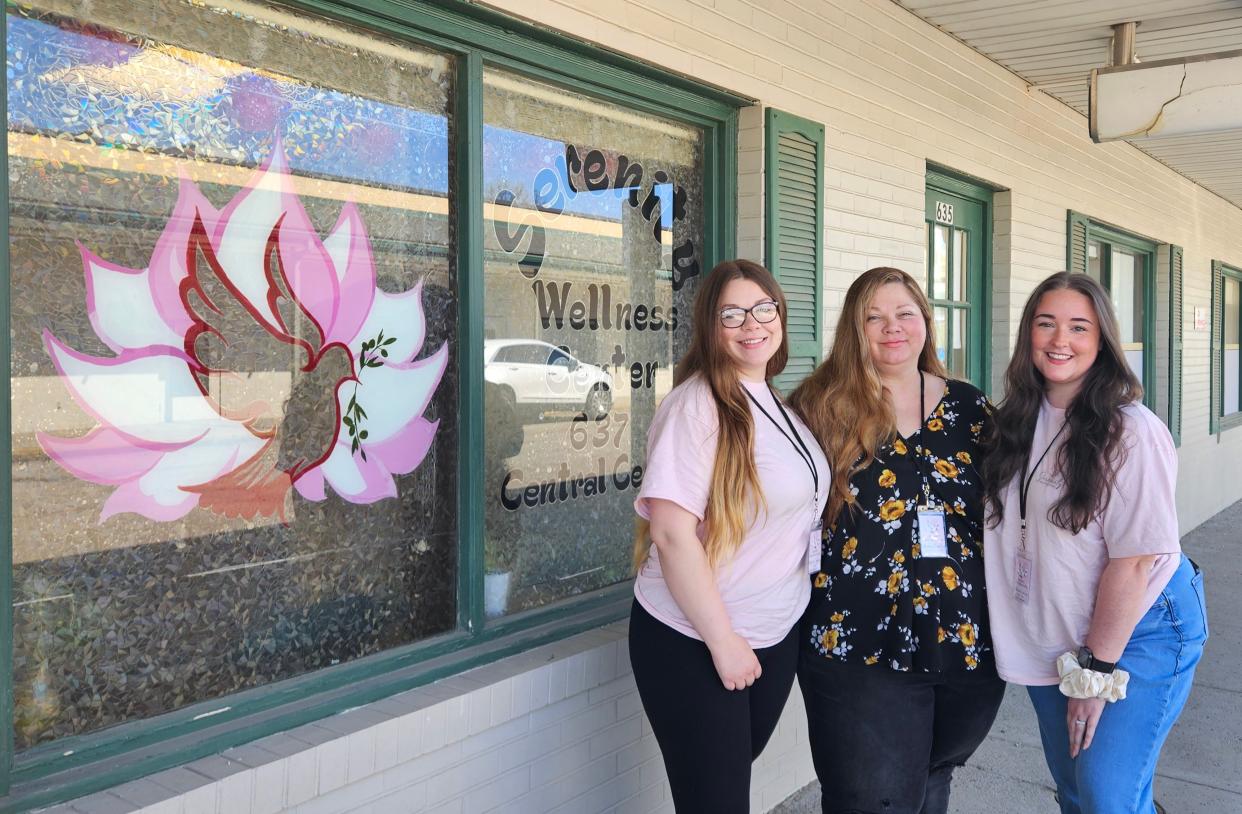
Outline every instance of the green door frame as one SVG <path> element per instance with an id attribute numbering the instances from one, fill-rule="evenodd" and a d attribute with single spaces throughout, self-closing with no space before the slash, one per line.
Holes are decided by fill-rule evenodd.
<path id="1" fill-rule="evenodd" d="M 0 743 L 0 796 L 0 813 L 53 804 L 130 780 L 409 689 L 538 645 L 613 621 L 628 613 L 628 585 L 613 586 L 555 606 L 484 624 L 482 600 L 483 548 L 483 293 L 482 72 L 486 63 L 559 83 L 604 100 L 700 126 L 704 133 L 704 269 L 736 253 L 737 109 L 753 101 L 467 2 L 407 3 L 400 0 L 283 0 L 304 11 L 448 53 L 457 59 L 452 137 L 455 151 L 458 243 L 455 259 L 459 293 L 459 498 L 458 629 L 444 635 L 259 688 L 205 701 L 150 719 L 137 720 L 14 753 L 12 673 L 12 520 L 0 523 Z M 11 356 L 1 354 L 0 454 L 7 462 L 0 483 L 0 517 L 12 518 L 11 425 Z M 8 165 L 6 152 L 0 232 L 0 331 L 7 336 L 10 311 Z"/>
<path id="2" fill-rule="evenodd" d="M 968 242 L 968 253 L 974 245 L 980 247 L 978 254 L 967 261 L 971 272 L 966 294 L 970 308 L 968 312 L 968 334 L 974 338 L 974 347 L 967 346 L 969 380 L 986 393 L 991 393 L 991 321 L 992 295 L 991 288 L 993 213 L 993 190 L 942 168 L 929 166 L 926 173 L 925 222 L 928 226 L 926 238 L 926 257 L 933 257 L 934 241 L 933 227 L 937 222 L 937 201 L 967 205 L 965 212 L 977 205 L 980 214 L 965 225 L 960 221 L 953 224 L 954 228 L 963 228 L 972 236 Z M 926 271 L 926 288 L 931 306 L 959 306 L 961 301 L 932 299 L 933 275 L 929 267 Z M 955 273 L 955 241 L 950 240 L 948 248 L 949 285 L 950 291 Z M 946 346 L 951 348 L 950 337 L 945 337 Z"/>
<path id="3" fill-rule="evenodd" d="M 1127 249 L 1141 258 L 1143 267 L 1141 276 L 1143 287 L 1143 351 L 1142 382 L 1144 391 L 1143 404 L 1151 409 L 1155 402 L 1155 345 L 1154 338 L 1156 301 L 1155 296 L 1155 274 L 1157 246 L 1154 242 L 1089 219 L 1086 223 L 1086 244 L 1088 252 L 1091 242 L 1098 242 L 1105 246 L 1116 246 Z M 1111 250 L 1101 253 L 1101 282 L 1111 294 Z"/>

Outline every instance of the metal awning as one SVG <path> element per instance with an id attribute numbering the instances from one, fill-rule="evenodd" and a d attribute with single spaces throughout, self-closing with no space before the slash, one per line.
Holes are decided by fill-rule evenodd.
<path id="1" fill-rule="evenodd" d="M 1084 115 L 1083 134 L 1087 133 L 1089 75 L 1092 69 L 1108 66 L 1114 24 L 1138 21 L 1134 49 L 1142 63 L 1242 49 L 1242 0 L 1050 0 L 1042 3 L 1022 0 L 894 0 L 902 6 Z M 1133 144 L 1176 171 L 1242 208 L 1242 129 L 1215 133 L 1143 139 Z"/>

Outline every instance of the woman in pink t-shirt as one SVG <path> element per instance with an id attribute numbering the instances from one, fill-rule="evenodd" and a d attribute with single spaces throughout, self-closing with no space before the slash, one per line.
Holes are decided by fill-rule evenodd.
<path id="1" fill-rule="evenodd" d="M 1149 814 L 1154 811 L 1152 784 L 1161 747 L 1186 701 L 1207 634 L 1202 575 L 1180 551 L 1174 494 L 1178 459 L 1168 430 L 1141 402 L 1143 390 L 1125 358 L 1108 292 L 1088 275 L 1059 273 L 1042 282 L 1028 299 L 1018 329 L 1018 341 L 1006 374 L 1006 397 L 996 412 L 985 470 L 989 514 L 985 561 L 990 616 L 998 669 L 1005 680 L 1026 685 L 1038 719 L 1046 761 L 1057 786 L 1062 814 Z"/>
<path id="2" fill-rule="evenodd" d="M 694 304 L 692 345 L 675 370 L 675 388 L 662 400 L 649 430 L 646 467 L 635 509 L 643 519 L 636 558 L 640 563 L 630 624 L 630 657 L 640 697 L 661 749 L 677 812 L 747 813 L 751 764 L 773 732 L 791 688 L 797 661 L 795 626 L 808 600 L 807 553 L 820 547 L 818 521 L 829 481 L 828 464 L 809 430 L 784 405 L 768 383 L 788 360 L 784 297 L 770 272 L 753 262 L 739 260 L 720 263 L 702 283 Z"/>

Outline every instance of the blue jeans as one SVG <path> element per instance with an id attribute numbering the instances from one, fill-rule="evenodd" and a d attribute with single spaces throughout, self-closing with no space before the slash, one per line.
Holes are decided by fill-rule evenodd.
<path id="1" fill-rule="evenodd" d="M 1075 759 L 1069 757 L 1067 723 L 1067 700 L 1056 685 L 1027 687 L 1037 716 L 1046 760 L 1058 790 L 1062 814 L 1151 814 L 1154 810 L 1152 788 L 1158 756 L 1170 730 L 1185 705 L 1208 632 L 1202 573 L 1184 556 L 1165 590 L 1137 625 L 1118 664 L 1130 673 L 1126 699 L 1105 705 L 1092 744 Z"/>

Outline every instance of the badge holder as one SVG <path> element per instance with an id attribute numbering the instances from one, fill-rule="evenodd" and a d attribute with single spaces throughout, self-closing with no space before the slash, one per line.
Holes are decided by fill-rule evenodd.
<path id="1" fill-rule="evenodd" d="M 1014 598 L 1021 603 L 1028 603 L 1031 591 L 1033 574 L 1033 564 L 1026 550 L 1026 520 L 1022 519 L 1021 524 L 1019 549 L 1016 553 L 1015 564 Z"/>
<path id="2" fill-rule="evenodd" d="M 921 503 L 917 508 L 918 534 L 921 558 L 948 558 L 946 521 L 943 505 L 928 503 Z"/>
<path id="3" fill-rule="evenodd" d="M 814 574 L 820 571 L 820 567 L 822 563 L 822 548 L 823 520 L 817 516 L 808 534 L 808 540 L 806 566 L 809 574 Z"/>

